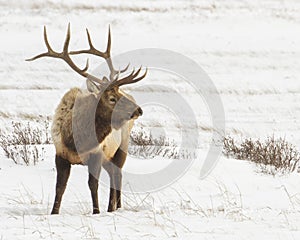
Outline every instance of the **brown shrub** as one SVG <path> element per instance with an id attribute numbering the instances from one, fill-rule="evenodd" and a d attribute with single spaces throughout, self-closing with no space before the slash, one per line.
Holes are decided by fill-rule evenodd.
<path id="1" fill-rule="evenodd" d="M 298 165 L 300 161 L 300 154 L 296 147 L 288 142 L 283 138 L 268 137 L 263 141 L 259 139 L 253 140 L 255 139 L 248 138 L 244 139 L 238 143 L 235 139 L 229 136 L 223 138 L 223 153 L 225 156 L 243 160 L 248 160 L 257 164 L 261 172 L 274 175 L 277 174 L 282 174 L 289 173 L 294 171 Z"/>

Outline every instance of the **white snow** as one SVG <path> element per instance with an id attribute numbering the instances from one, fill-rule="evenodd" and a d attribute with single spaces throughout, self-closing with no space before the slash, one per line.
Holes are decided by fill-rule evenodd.
<path id="1" fill-rule="evenodd" d="M 83 2 L 78 0 L 16 1 L 0 1 L 0 104 L 0 130 L 8 129 L 12 120 L 29 121 L 52 116 L 61 97 L 71 87 L 84 85 L 83 79 L 69 69 L 67 65 L 57 59 L 42 59 L 31 63 L 24 60 L 46 50 L 42 35 L 42 26 L 47 25 L 49 40 L 54 49 L 61 51 L 68 22 L 71 22 L 72 33 L 70 49 L 87 48 L 85 28 L 89 28 L 95 45 L 103 50 L 106 44 L 107 28 L 111 24 L 113 38 L 112 51 L 113 55 L 140 48 L 161 48 L 179 52 L 195 60 L 210 76 L 217 88 L 223 101 L 226 117 L 226 133 L 239 137 L 265 137 L 269 135 L 281 136 L 299 147 L 300 115 L 300 70 L 299 66 L 300 52 L 300 2 L 295 0 L 236 0 L 220 1 L 216 0 L 136 1 L 94 1 Z M 101 213 L 98 217 L 91 214 L 91 200 L 87 182 L 87 168 L 78 166 L 72 168 L 68 186 L 62 202 L 61 214 L 57 216 L 49 215 L 53 203 L 55 182 L 54 146 L 46 146 L 46 159 L 35 166 L 16 165 L 1 153 L 0 170 L 0 239 L 208 239 L 300 239 L 300 178 L 299 173 L 276 177 L 259 174 L 252 163 L 221 157 L 216 167 L 206 179 L 200 181 L 199 173 L 211 139 L 211 124 L 210 113 L 202 100 L 176 77 L 150 70 L 148 77 L 139 86 L 147 82 L 166 84 L 178 88 L 195 109 L 201 138 L 199 158 L 182 178 L 172 185 L 154 193 L 140 194 L 125 192 L 123 196 L 123 208 L 113 213 L 106 213 L 108 201 L 108 188 L 103 183 L 99 194 Z M 173 137 L 177 137 L 180 133 L 176 116 L 164 117 L 165 111 L 157 106 L 146 106 L 144 116 L 137 121 L 137 125 L 152 128 L 167 125 L 166 132 L 173 132 Z M 128 157 L 125 167 L 126 172 L 147 173 L 164 167 L 170 160 L 159 158 L 141 161 Z M 128 85 L 132 95 L 139 99 L 150 90 L 138 91 Z M 76 56 L 76 64 L 83 66 L 86 59 Z M 96 67 L 98 59 L 93 58 L 89 64 Z M 104 182 L 107 175 L 103 170 L 101 175 Z"/>

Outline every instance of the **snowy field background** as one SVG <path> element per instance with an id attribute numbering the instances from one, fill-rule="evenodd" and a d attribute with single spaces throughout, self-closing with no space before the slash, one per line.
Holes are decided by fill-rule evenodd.
<path id="1" fill-rule="evenodd" d="M 238 137 L 264 137 L 272 135 L 285 137 L 288 141 L 299 147 L 300 113 L 300 78 L 300 40 L 300 2 L 295 0 L 193 1 L 91 1 L 84 3 L 78 0 L 70 1 L 0 1 L 0 104 L 0 114 L 1 130 L 8 129 L 11 121 L 32 121 L 51 117 L 58 102 L 69 88 L 83 85 L 83 79 L 57 59 L 45 59 L 28 63 L 23 60 L 45 50 L 42 35 L 42 26 L 47 24 L 49 40 L 54 49 L 61 51 L 68 22 L 71 22 L 72 34 L 70 49 L 86 48 L 87 44 L 85 28 L 89 28 L 96 46 L 100 49 L 105 49 L 107 28 L 111 23 L 113 40 L 112 51 L 113 55 L 140 48 L 164 48 L 181 53 L 195 60 L 213 80 L 223 101 L 226 118 L 226 133 Z M 59 216 L 50 216 L 55 187 L 54 146 L 47 146 L 45 160 L 36 166 L 27 166 L 16 165 L 1 153 L 0 170 L 0 239 L 173 239 L 300 239 L 300 173 L 279 177 L 260 175 L 251 163 L 221 157 L 217 166 L 205 180 L 199 180 L 201 161 L 195 162 L 185 176 L 171 186 L 158 192 L 140 195 L 124 193 L 122 210 L 107 214 L 108 192 L 107 186 L 102 186 L 99 196 L 102 213 L 98 216 L 91 216 L 91 201 L 87 181 L 87 170 L 83 167 L 73 167 Z M 200 135 L 204 138 L 199 147 L 199 160 L 204 159 L 210 141 L 211 127 L 209 112 L 203 102 L 194 102 L 194 92 L 186 90 L 182 93 L 195 107 Z M 137 121 L 137 125 L 151 128 L 165 126 L 166 122 L 159 108 L 154 116 L 146 107 L 144 116 Z M 181 81 L 172 76 L 152 71 L 139 85 L 149 82 L 171 85 L 178 89 L 182 88 Z M 143 172 L 146 166 L 138 160 L 129 157 L 124 170 Z M 166 159 L 157 158 L 145 164 L 155 167 L 164 165 Z M 142 97 L 143 93 L 129 86 L 132 96 Z M 167 127 L 176 132 L 177 122 L 167 121 Z M 84 65 L 84 58 L 77 57 L 75 62 Z M 97 65 L 97 59 L 91 59 L 91 66 Z"/>

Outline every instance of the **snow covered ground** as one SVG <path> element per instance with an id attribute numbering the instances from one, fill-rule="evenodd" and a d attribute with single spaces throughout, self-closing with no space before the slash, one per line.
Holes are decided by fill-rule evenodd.
<path id="1" fill-rule="evenodd" d="M 239 137 L 265 137 L 269 135 L 282 136 L 299 147 L 300 115 L 300 84 L 299 80 L 300 38 L 300 2 L 294 0 L 194 1 L 91 1 L 84 3 L 78 0 L 68 1 L 59 0 L 37 1 L 0 1 L 0 104 L 0 116 L 1 130 L 8 128 L 12 120 L 30 121 L 51 117 L 61 97 L 69 88 L 83 85 L 83 79 L 73 72 L 63 63 L 55 59 L 45 59 L 28 63 L 23 60 L 45 50 L 42 35 L 42 26 L 47 24 L 50 43 L 58 50 L 62 49 L 67 23 L 71 22 L 72 32 L 71 49 L 86 48 L 85 26 L 90 29 L 95 44 L 102 50 L 106 43 L 107 26 L 111 23 L 113 40 L 112 53 L 116 55 L 131 50 L 142 48 L 160 48 L 175 51 L 194 59 L 212 79 L 220 94 L 225 110 L 226 133 Z M 49 216 L 54 196 L 55 175 L 53 146 L 46 146 L 46 159 L 35 166 L 16 165 L 2 154 L 0 164 L 0 239 L 172 239 L 300 239 L 300 176 L 296 173 L 281 177 L 259 175 L 251 163 L 221 157 L 217 166 L 205 180 L 199 180 L 202 161 L 195 162 L 187 173 L 176 183 L 158 192 L 144 194 L 124 193 L 122 210 L 112 213 L 106 213 L 108 190 L 103 184 L 99 194 L 102 213 L 98 216 L 91 216 L 91 201 L 87 183 L 87 168 L 76 166 L 72 169 L 71 177 L 62 203 L 61 216 Z M 203 140 L 199 147 L 199 159 L 204 159 L 210 140 L 211 128 L 210 115 L 204 104 L 193 102 L 194 91 L 181 93 L 191 99 L 191 106 L 198 106 L 196 112 L 200 135 Z M 137 125 L 152 128 L 167 125 L 160 108 L 155 114 L 146 109 L 145 115 L 137 121 Z M 180 88 L 182 83 L 175 78 L 151 70 L 146 81 L 161 83 Z M 143 171 L 143 163 L 129 156 L 124 170 Z M 152 160 L 154 166 L 161 166 L 167 159 L 157 158 Z M 168 128 L 178 130 L 176 121 L 168 121 Z M 76 63 L 84 65 L 83 58 L 77 57 Z M 132 89 L 132 95 L 142 96 L 143 92 L 136 92 Z M 92 59 L 91 66 L 97 65 L 97 59 Z"/>
<path id="2" fill-rule="evenodd" d="M 87 169 L 80 166 L 73 167 L 62 205 L 61 215 L 55 216 L 49 215 L 54 195 L 55 173 L 51 148 L 49 154 L 46 160 L 37 166 L 24 167 L 15 165 L 6 161 L 1 165 L 1 193 L 0 197 L 1 207 L 1 231 L 2 239 L 129 239 L 170 239 L 174 238 L 187 239 L 298 239 L 300 233 L 299 229 L 300 213 L 299 215 L 300 196 L 299 189 L 300 179 L 298 174 L 293 174 L 288 177 L 273 177 L 257 174 L 252 164 L 245 162 L 222 158 L 214 171 L 205 180 L 199 180 L 200 164 L 195 163 L 185 176 L 168 188 L 154 193 L 143 194 L 125 193 L 123 197 L 123 208 L 113 213 L 106 213 L 108 198 L 108 188 L 101 184 L 100 199 L 101 214 L 97 216 L 91 215 L 91 202 L 89 190 L 87 184 Z M 127 160 L 125 171 L 134 163 L 132 159 Z M 161 158 L 152 161 L 163 161 Z"/>

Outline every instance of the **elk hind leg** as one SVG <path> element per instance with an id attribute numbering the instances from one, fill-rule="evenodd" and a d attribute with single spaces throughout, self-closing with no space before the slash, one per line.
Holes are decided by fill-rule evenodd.
<path id="1" fill-rule="evenodd" d="M 57 172 L 56 189 L 56 194 L 54 203 L 53 208 L 51 214 L 58 214 L 60 208 L 62 197 L 66 188 L 67 182 L 70 174 L 71 164 L 66 160 L 56 155 L 55 161 L 56 165 Z"/>

